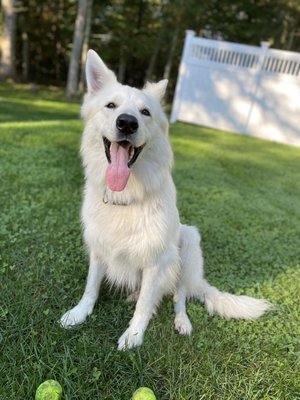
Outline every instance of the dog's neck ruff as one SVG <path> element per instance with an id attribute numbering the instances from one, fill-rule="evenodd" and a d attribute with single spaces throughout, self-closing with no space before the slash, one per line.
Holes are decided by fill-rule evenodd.
<path id="1" fill-rule="evenodd" d="M 108 205 L 121 206 L 128 206 L 132 204 L 134 202 L 132 201 L 116 201 L 109 199 L 109 197 L 107 193 L 107 189 L 105 187 L 103 195 L 103 203 Z"/>

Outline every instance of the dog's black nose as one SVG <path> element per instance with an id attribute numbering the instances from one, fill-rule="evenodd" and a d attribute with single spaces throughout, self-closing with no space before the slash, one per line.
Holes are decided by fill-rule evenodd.
<path id="1" fill-rule="evenodd" d="M 125 114 L 120 114 L 116 121 L 116 126 L 118 130 L 122 133 L 126 135 L 130 135 L 136 132 L 138 128 L 139 127 L 137 118 L 132 115 L 123 113 Z"/>

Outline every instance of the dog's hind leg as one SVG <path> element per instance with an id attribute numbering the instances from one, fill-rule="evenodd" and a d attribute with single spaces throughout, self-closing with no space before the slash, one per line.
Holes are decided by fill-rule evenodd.
<path id="1" fill-rule="evenodd" d="M 186 309 L 186 292 L 184 287 L 180 286 L 177 290 L 174 296 L 175 321 L 175 327 L 178 332 L 183 335 L 190 335 L 192 331 L 192 325 L 187 314 Z"/>
<path id="2" fill-rule="evenodd" d="M 190 335 L 192 331 L 192 325 L 186 311 L 186 299 L 191 297 L 191 292 L 196 291 L 197 294 L 203 275 L 203 266 L 202 253 L 199 244 L 200 240 L 200 236 L 196 228 L 184 225 L 180 225 L 180 248 L 181 270 L 181 274 L 177 289 L 174 296 L 175 324 L 175 329 L 181 334 L 186 335 Z"/>
<path id="3" fill-rule="evenodd" d="M 91 315 L 99 294 L 100 285 L 105 273 L 105 268 L 96 256 L 95 257 L 91 252 L 89 270 L 88 274 L 87 281 L 84 293 L 79 303 L 73 308 L 64 314 L 61 319 L 60 322 L 63 327 L 66 328 L 71 327 L 83 323 L 89 315 Z"/>

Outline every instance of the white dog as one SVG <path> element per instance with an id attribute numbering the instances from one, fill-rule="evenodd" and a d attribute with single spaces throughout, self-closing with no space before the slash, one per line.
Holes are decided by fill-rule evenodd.
<path id="1" fill-rule="evenodd" d="M 92 312 L 98 296 L 101 281 L 105 278 L 112 284 L 127 288 L 137 300 L 135 311 L 128 328 L 118 341 L 119 349 L 131 348 L 142 344 L 144 333 L 150 320 L 163 296 L 173 293 L 175 306 L 175 326 L 180 334 L 189 335 L 193 328 L 186 312 L 186 299 L 193 297 L 203 301 L 209 313 L 217 313 L 223 317 L 231 318 L 253 319 L 262 315 L 271 305 L 266 301 L 223 293 L 208 284 L 203 277 L 203 263 L 200 245 L 200 236 L 196 228 L 180 224 L 176 201 L 176 193 L 171 173 L 173 155 L 168 138 L 168 122 L 160 104 L 167 85 L 166 79 L 154 84 L 148 84 L 141 90 L 120 84 L 95 52 L 90 50 L 88 54 L 86 70 L 88 92 L 85 97 L 81 112 L 86 122 L 82 140 L 81 151 L 86 178 L 82 211 L 82 219 L 84 227 L 84 237 L 90 256 L 90 263 L 85 291 L 78 305 L 63 315 L 61 322 L 64 328 L 83 323 Z"/>

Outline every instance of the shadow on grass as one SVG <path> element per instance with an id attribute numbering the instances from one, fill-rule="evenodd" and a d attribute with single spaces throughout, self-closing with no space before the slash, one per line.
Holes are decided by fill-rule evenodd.
<path id="1" fill-rule="evenodd" d="M 8 146 L 33 148 L 44 147 L 69 149 L 79 154 L 80 140 L 80 136 L 82 128 L 82 123 L 79 119 L 44 121 L 36 121 L 9 122 L 0 124 L 0 137 L 2 141 L 2 152 Z"/>
<path id="2" fill-rule="evenodd" d="M 32 85 L 12 84 L 0 84 L 0 122 L 27 121 L 57 120 L 58 119 L 65 120 L 79 118 L 79 99 L 70 100 L 66 101 L 64 90 L 56 87 L 34 87 L 34 91 Z"/>
<path id="3" fill-rule="evenodd" d="M 79 108 L 77 104 L 72 104 L 68 107 L 64 107 L 58 103 L 50 101 L 35 101 L 15 99 L 9 99 L 1 101 L 0 110 L 0 123 L 6 122 L 27 121 L 41 121 L 46 120 L 50 121 L 59 119 L 64 120 L 79 118 Z"/>
<path id="4" fill-rule="evenodd" d="M 225 152 L 241 153 L 241 156 L 251 154 L 258 157 L 269 155 L 279 156 L 287 161 L 291 155 L 295 157 L 299 157 L 299 147 L 290 146 L 275 142 L 253 137 L 246 135 L 215 130 L 208 127 L 192 125 L 192 124 L 178 123 L 170 125 L 170 135 L 172 139 L 185 141 L 186 139 L 195 141 L 195 144 L 204 145 L 217 147 Z"/>

